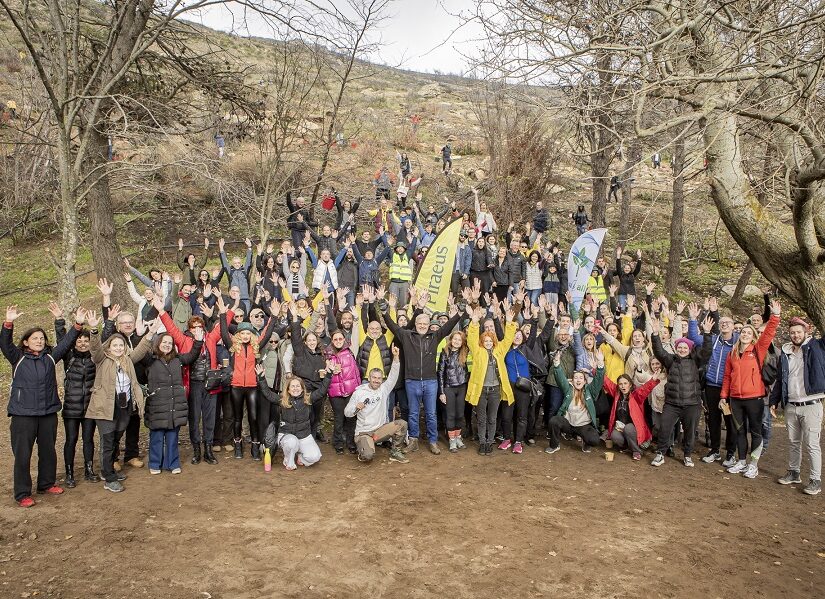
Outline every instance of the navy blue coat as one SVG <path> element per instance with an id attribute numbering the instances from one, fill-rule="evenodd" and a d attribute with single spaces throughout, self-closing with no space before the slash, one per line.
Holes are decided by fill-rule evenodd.
<path id="1" fill-rule="evenodd" d="M 825 339 L 815 339 L 811 338 L 802 346 L 804 370 L 804 387 L 807 395 L 825 393 Z M 772 390 L 770 398 L 770 405 L 785 405 L 788 400 L 788 384 L 789 370 L 788 357 L 783 348 L 780 354 L 780 366 L 777 378 Z"/>
<path id="2" fill-rule="evenodd" d="M 0 349 L 13 368 L 11 391 L 7 412 L 9 416 L 42 416 L 59 412 L 61 408 L 56 377 L 56 363 L 62 359 L 74 345 L 79 333 L 79 327 L 73 326 L 54 348 L 47 348 L 38 355 L 20 349 L 12 343 L 13 327 L 4 325 L 0 329 Z"/>

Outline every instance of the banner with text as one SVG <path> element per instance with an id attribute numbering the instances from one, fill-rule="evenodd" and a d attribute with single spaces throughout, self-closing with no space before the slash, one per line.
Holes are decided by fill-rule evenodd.
<path id="1" fill-rule="evenodd" d="M 568 276 L 568 289 L 572 297 L 572 304 L 579 309 L 586 293 L 589 278 L 608 229 L 601 228 L 587 231 L 576 239 L 570 251 L 567 268 Z"/>
<path id="2" fill-rule="evenodd" d="M 429 292 L 428 308 L 434 312 L 447 312 L 447 302 L 452 278 L 455 268 L 456 255 L 462 223 L 462 218 L 457 218 L 443 228 L 435 238 L 417 272 L 413 283 L 419 292 L 425 291 Z"/>

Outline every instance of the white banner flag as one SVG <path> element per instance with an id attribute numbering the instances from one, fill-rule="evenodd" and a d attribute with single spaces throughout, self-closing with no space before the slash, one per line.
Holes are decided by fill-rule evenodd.
<path id="1" fill-rule="evenodd" d="M 579 310 L 586 293 L 589 278 L 603 242 L 607 229 L 601 228 L 588 231 L 577 238 L 572 247 L 569 254 L 567 267 L 568 279 L 568 288 L 572 297 L 572 304 Z"/>

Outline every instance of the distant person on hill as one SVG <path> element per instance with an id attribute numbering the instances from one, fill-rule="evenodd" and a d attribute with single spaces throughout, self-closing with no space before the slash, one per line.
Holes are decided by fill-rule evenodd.
<path id="1" fill-rule="evenodd" d="M 411 164 L 409 158 L 406 153 L 399 153 L 398 156 L 400 170 L 403 181 L 406 183 L 411 173 Z"/>
<path id="2" fill-rule="evenodd" d="M 543 202 L 539 200 L 535 205 L 535 212 L 533 220 L 532 230 L 530 236 L 530 246 L 534 243 L 537 236 L 546 232 L 551 226 L 551 221 L 547 209 L 543 207 Z"/>
<path id="3" fill-rule="evenodd" d="M 584 205 L 580 204 L 577 208 L 577 212 L 574 214 L 571 213 L 571 217 L 576 227 L 578 235 L 582 235 L 586 231 L 588 230 L 588 224 L 591 220 L 587 214 Z"/>
<path id="4" fill-rule="evenodd" d="M 225 141 L 224 137 L 221 132 L 217 132 L 214 139 L 218 150 L 219 159 L 223 159 L 225 150 Z"/>
<path id="5" fill-rule="evenodd" d="M 653 154 L 652 159 L 652 164 L 654 169 L 659 169 L 661 165 L 661 158 L 660 154 L 657 152 Z"/>
<path id="6" fill-rule="evenodd" d="M 380 198 L 389 199 L 390 195 L 390 191 L 396 184 L 395 176 L 391 173 L 386 165 L 383 165 L 380 170 L 375 173 L 373 183 L 376 190 L 376 199 Z"/>
<path id="7" fill-rule="evenodd" d="M 621 182 L 619 179 L 618 175 L 612 175 L 610 182 L 610 187 L 608 197 L 608 203 L 610 203 L 612 197 L 616 203 L 619 203 L 618 192 L 621 186 Z"/>
<path id="8" fill-rule="evenodd" d="M 443 173 L 446 174 L 450 172 L 452 167 L 452 151 L 451 144 L 447 143 L 441 150 L 443 165 Z"/>

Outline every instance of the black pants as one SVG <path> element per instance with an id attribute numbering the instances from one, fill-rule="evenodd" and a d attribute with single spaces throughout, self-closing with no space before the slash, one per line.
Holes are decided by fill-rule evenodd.
<path id="1" fill-rule="evenodd" d="M 726 457 L 734 455 L 737 447 L 737 437 L 736 430 L 730 415 L 724 415 L 718 405 L 720 400 L 721 387 L 707 385 L 705 389 L 705 403 L 707 410 L 707 423 L 710 433 L 711 452 L 719 453 L 721 444 L 721 430 L 723 418 L 725 423 L 726 431 L 726 441 L 725 445 L 726 453 Z"/>
<path id="2" fill-rule="evenodd" d="M 497 301 L 500 302 L 504 301 L 506 299 L 509 289 L 508 285 L 501 284 L 497 284 L 493 291 Z"/>
<path id="3" fill-rule="evenodd" d="M 257 413 L 258 431 L 259 439 L 263 442 L 265 438 L 266 431 L 270 423 L 274 421 L 278 422 L 278 404 L 274 404 L 262 397 L 258 401 L 258 415 Z"/>
<path id="4" fill-rule="evenodd" d="M 612 400 L 603 392 L 601 392 L 595 402 L 596 414 L 598 422 L 605 426 L 609 423 L 609 419 L 612 408 Z"/>
<path id="5" fill-rule="evenodd" d="M 98 429 L 100 440 L 100 461 L 101 477 L 107 482 L 113 482 L 117 480 L 117 474 L 114 470 L 113 464 L 116 459 L 116 454 L 120 441 L 124 434 L 125 429 L 117 430 L 117 421 L 96 420 L 96 424 Z"/>
<path id="6" fill-rule="evenodd" d="M 498 408 L 501 400 L 500 385 L 490 387 L 482 387 L 481 393 L 475 409 L 478 431 L 479 442 L 491 444 L 494 440 Z"/>
<path id="7" fill-rule="evenodd" d="M 139 458 L 139 442 L 141 423 L 139 415 L 135 412 L 129 419 L 128 424 L 125 430 L 125 444 L 124 461 L 128 461 L 135 458 Z M 113 460 L 119 461 L 120 445 L 119 440 L 114 449 Z"/>
<path id="8" fill-rule="evenodd" d="M 592 447 L 597 446 L 600 440 L 598 431 L 592 424 L 588 424 L 581 426 L 572 426 L 564 416 L 556 415 L 551 418 L 549 424 L 549 433 L 550 437 L 549 444 L 550 447 L 557 447 L 560 445 L 561 433 L 572 435 L 576 435 L 582 438 L 585 444 Z"/>
<path id="9" fill-rule="evenodd" d="M 190 381 L 189 398 L 189 411 L 188 416 L 190 441 L 194 445 L 198 445 L 202 442 L 211 446 L 214 439 L 215 413 L 217 400 L 217 396 L 211 394 L 205 389 L 204 381 Z"/>
<path id="10" fill-rule="evenodd" d="M 466 384 L 455 387 L 445 387 L 443 391 L 447 398 L 446 405 L 446 430 L 449 431 L 461 430 L 464 417 L 464 407 L 466 403 L 465 399 L 466 395 L 467 385 Z"/>
<path id="11" fill-rule="evenodd" d="M 758 460 L 761 454 L 763 441 L 762 434 L 762 422 L 764 407 L 763 398 L 741 399 L 731 398 L 730 403 L 734 425 L 736 432 L 739 460 L 745 460 L 748 454 L 748 440 L 747 436 L 749 431 L 751 437 L 750 452 L 753 460 Z"/>
<path id="12" fill-rule="evenodd" d="M 692 455 L 695 436 L 695 432 L 701 410 L 701 406 L 698 404 L 687 406 L 679 406 L 669 403 L 665 403 L 663 408 L 661 424 L 661 432 L 666 434 L 660 434 L 657 440 L 657 453 L 665 453 L 670 445 L 671 437 L 669 433 L 673 430 L 676 423 L 681 420 L 684 432 L 683 437 L 683 449 L 685 458 Z"/>
<path id="13" fill-rule="evenodd" d="M 38 450 L 38 470 L 37 491 L 43 491 L 55 485 L 56 479 L 57 456 L 55 447 L 57 431 L 57 413 L 40 416 L 11 416 L 10 431 L 11 448 L 14 456 L 14 496 L 17 501 L 32 495 L 32 481 L 30 471 L 30 467 L 34 443 L 37 442 Z"/>
<path id="14" fill-rule="evenodd" d="M 213 431 L 213 441 L 214 445 L 224 445 L 231 444 L 233 440 L 233 414 L 230 390 L 223 390 L 215 396 L 216 400 Z"/>
<path id="15" fill-rule="evenodd" d="M 82 444 L 84 463 L 92 462 L 94 459 L 94 436 L 96 427 L 94 419 L 80 418 L 64 418 L 64 423 L 65 439 L 63 451 L 64 463 L 66 467 L 74 465 L 75 459 L 76 447 L 81 429 L 82 429 Z"/>
<path id="16" fill-rule="evenodd" d="M 502 402 L 502 428 L 503 436 L 508 439 L 523 443 L 527 429 L 528 414 L 531 403 L 532 396 L 530 391 L 524 391 L 512 386 L 515 402 L 510 405 Z M 515 420 L 515 436 L 513 435 L 514 429 L 513 424 Z"/>
<path id="17" fill-rule="evenodd" d="M 351 397 L 347 396 L 344 397 L 331 397 L 329 398 L 334 414 L 334 425 L 332 442 L 334 449 L 352 448 L 356 448 L 354 436 L 356 421 L 356 417 L 345 417 L 344 410 Z"/>
<path id="18" fill-rule="evenodd" d="M 253 442 L 259 442 L 259 433 L 257 424 L 258 400 L 258 394 L 257 387 L 233 387 L 231 389 L 231 394 L 233 414 L 233 431 L 235 439 L 241 439 L 242 433 L 242 419 L 244 403 L 246 404 L 247 415 L 250 434 Z"/>

